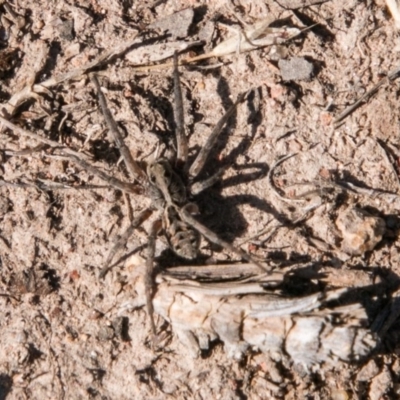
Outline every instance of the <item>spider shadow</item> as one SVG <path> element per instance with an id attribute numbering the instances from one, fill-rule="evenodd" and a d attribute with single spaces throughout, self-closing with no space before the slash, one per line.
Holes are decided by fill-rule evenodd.
<path id="1" fill-rule="evenodd" d="M 254 88 L 247 96 L 245 101 L 248 111 L 247 123 L 251 126 L 250 134 L 243 137 L 241 141 L 222 161 L 218 161 L 218 155 L 226 148 L 232 133 L 237 127 L 237 119 L 238 107 L 234 112 L 226 123 L 219 134 L 217 142 L 209 154 L 207 166 L 195 180 L 200 180 L 207 175 L 211 175 L 223 167 L 231 164 L 235 164 L 236 160 L 239 155 L 244 154 L 248 151 L 255 137 L 258 128 L 262 122 L 262 115 L 256 103 L 261 95 L 261 88 Z M 221 101 L 226 113 L 234 104 L 231 98 L 232 96 L 228 83 L 224 77 L 219 76 L 217 88 L 217 92 L 221 99 Z M 189 164 L 191 164 L 201 149 L 195 148 L 189 160 Z"/>
<path id="2" fill-rule="evenodd" d="M 6 400 L 11 391 L 13 386 L 13 382 L 12 377 L 7 374 L 1 372 L 0 377 L 0 400 Z"/>
<path id="3" fill-rule="evenodd" d="M 208 156 L 208 163 L 196 180 L 201 180 L 216 173 L 217 171 L 232 165 L 236 171 L 250 170 L 250 172 L 238 174 L 224 180 L 194 197 L 194 200 L 199 207 L 200 211 L 199 221 L 227 242 L 232 242 L 235 238 L 244 234 L 248 226 L 247 221 L 239 210 L 240 205 L 247 203 L 263 211 L 279 215 L 274 208 L 264 201 L 254 196 L 237 196 L 223 197 L 222 190 L 231 186 L 237 186 L 263 178 L 268 174 L 269 166 L 265 163 L 253 163 L 245 165 L 237 165 L 236 161 L 239 156 L 247 153 L 254 139 L 258 128 L 261 124 L 262 118 L 259 108 L 256 103 L 261 91 L 257 88 L 247 94 L 246 103 L 248 114 L 247 122 L 250 127 L 250 134 L 242 137 L 240 141 L 223 160 L 219 161 L 217 156 L 228 144 L 231 134 L 237 127 L 237 109 L 233 114 L 222 130 L 214 147 Z M 217 91 L 226 112 L 233 104 L 229 85 L 223 77 L 219 77 L 218 87 Z M 215 247 L 214 243 L 211 247 Z"/>
<path id="4" fill-rule="evenodd" d="M 274 216 L 274 218 L 286 226 L 290 222 L 270 204 L 266 201 L 254 195 L 248 194 L 241 195 L 241 194 L 225 197 L 217 190 L 209 190 L 204 195 L 200 195 L 196 200 L 201 212 L 199 220 L 210 229 L 217 234 L 223 239 L 229 242 L 233 242 L 235 238 L 242 236 L 247 231 L 248 223 L 239 209 L 240 206 L 247 204 L 252 208 Z"/>

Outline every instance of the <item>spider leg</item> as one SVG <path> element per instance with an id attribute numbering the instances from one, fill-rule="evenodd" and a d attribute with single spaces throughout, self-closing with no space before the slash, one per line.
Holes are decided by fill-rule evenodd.
<path id="1" fill-rule="evenodd" d="M 223 127 L 228 120 L 234 112 L 238 104 L 243 101 L 247 93 L 241 93 L 238 97 L 235 103 L 232 105 L 218 122 L 212 131 L 206 142 L 198 154 L 196 158 L 193 162 L 189 170 L 189 175 L 191 178 L 195 178 L 199 175 L 203 168 L 211 151 L 214 147 L 219 135 L 221 132 Z"/>
<path id="2" fill-rule="evenodd" d="M 112 267 L 110 264 L 116 253 L 124 246 L 135 229 L 141 225 L 152 213 L 151 209 L 147 208 L 139 213 L 139 215 L 134 219 L 130 225 L 117 241 L 111 250 L 108 256 L 105 264 L 99 274 L 99 279 L 104 278 L 107 273 Z"/>
<path id="3" fill-rule="evenodd" d="M 101 90 L 99 82 L 95 74 L 90 74 L 91 80 L 95 86 L 97 91 L 100 105 L 106 122 L 108 127 L 114 138 L 114 140 L 124 160 L 126 166 L 132 178 L 140 182 L 142 182 L 145 178 L 145 174 L 144 172 L 133 158 L 128 148 L 124 142 L 123 138 L 113 117 L 107 105 L 107 102 L 105 97 Z"/>
<path id="4" fill-rule="evenodd" d="M 192 195 L 196 195 L 200 193 L 220 181 L 226 169 L 226 167 L 222 167 L 214 174 L 210 177 L 201 181 L 193 183 L 190 187 L 190 192 Z"/>
<path id="5" fill-rule="evenodd" d="M 72 160 L 76 164 L 80 166 L 87 171 L 97 176 L 104 181 L 115 188 L 129 193 L 137 194 L 142 192 L 142 189 L 137 186 L 133 184 L 122 181 L 114 177 L 110 176 L 104 172 L 90 164 L 81 157 L 79 157 L 74 154 L 70 154 L 67 152 L 62 151 L 60 155 L 45 155 L 45 157 L 54 158 L 65 159 Z"/>
<path id="6" fill-rule="evenodd" d="M 146 301 L 146 306 L 148 315 L 150 319 L 151 327 L 154 340 L 156 336 L 156 327 L 154 319 L 153 297 L 154 293 L 154 263 L 155 249 L 156 239 L 157 235 L 160 230 L 162 225 L 162 220 L 158 219 L 154 221 L 151 227 L 148 244 L 148 251 L 146 263 L 145 283 Z"/>
<path id="7" fill-rule="evenodd" d="M 57 157 L 71 160 L 85 169 L 98 177 L 112 186 L 123 191 L 133 193 L 138 193 L 142 192 L 132 184 L 124 182 L 115 178 L 111 177 L 102 171 L 85 161 L 83 154 L 73 150 L 54 141 L 19 127 L 11 122 L 5 119 L 0 116 L 0 123 L 16 133 L 20 134 L 22 136 L 34 139 L 56 150 L 60 153 L 57 155 L 44 154 L 45 157 Z M 43 190 L 47 190 L 47 188 L 43 186 Z M 17 153 L 15 156 L 19 156 Z"/>
<path id="8" fill-rule="evenodd" d="M 220 238 L 213 232 L 199 222 L 191 215 L 186 206 L 180 208 L 176 208 L 182 220 L 191 226 L 201 234 L 208 240 L 213 243 L 218 245 L 230 251 L 235 253 L 248 262 L 253 264 L 260 268 L 264 272 L 271 273 L 272 268 L 256 260 L 250 255 L 241 249 L 234 246 Z"/>
<path id="9" fill-rule="evenodd" d="M 183 102 L 178 66 L 178 60 L 177 52 L 174 53 L 174 107 L 175 127 L 175 131 L 177 146 L 177 158 L 176 163 L 183 166 L 185 170 L 186 166 L 188 155 L 188 147 L 187 138 L 185 134 L 184 121 L 184 117 Z"/>

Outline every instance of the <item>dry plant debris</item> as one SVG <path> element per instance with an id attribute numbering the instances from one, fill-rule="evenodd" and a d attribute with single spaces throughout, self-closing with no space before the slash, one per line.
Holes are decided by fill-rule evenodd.
<path id="1" fill-rule="evenodd" d="M 266 352 L 272 359 L 279 360 L 286 356 L 294 363 L 309 368 L 323 364 L 335 364 L 338 360 L 350 362 L 364 358 L 377 346 L 377 339 L 365 326 L 368 320 L 367 314 L 360 304 L 330 308 L 325 305 L 345 294 L 346 290 L 334 290 L 302 297 L 288 298 L 263 290 L 262 284 L 267 283 L 258 276 L 243 283 L 231 281 L 220 283 L 215 282 L 205 283 L 188 279 L 180 281 L 165 275 L 159 277 L 157 289 L 153 300 L 155 312 L 170 323 L 174 332 L 190 354 L 196 358 L 200 355 L 200 350 L 207 351 L 210 347 L 210 342 L 220 339 L 224 344 L 224 348 L 230 358 L 241 360 L 250 350 Z M 145 269 L 145 260 L 133 255 L 127 262 L 126 267 L 136 274 L 131 278 L 136 298 L 124 305 L 125 308 L 135 308 L 144 304 L 145 294 L 145 282 L 143 278 Z M 243 271 L 240 264 L 229 266 L 232 274 L 237 269 L 236 275 Z M 181 278 L 184 267 L 180 267 Z M 196 273 L 201 274 L 201 266 Z"/>
<path id="2" fill-rule="evenodd" d="M 83 1 L 79 5 L 69 2 L 0 1 L 0 180 L 0 305 L 2 312 L 0 330 L 0 395 L 8 399 L 31 398 L 286 398 L 397 398 L 400 384 L 398 301 L 400 267 L 399 174 L 398 39 L 394 2 L 324 1 L 272 1 L 158 2 Z M 88 73 L 95 71 L 108 86 L 103 88 L 112 113 L 135 160 L 145 162 L 159 148 L 173 147 L 172 86 L 170 56 L 180 50 L 183 102 L 186 118 L 185 132 L 193 146 L 188 157 L 193 160 L 211 129 L 233 104 L 235 95 L 255 88 L 216 142 L 209 166 L 215 172 L 225 164 L 224 182 L 196 199 L 203 224 L 227 242 L 241 247 L 273 268 L 272 275 L 262 276 L 248 264 L 232 265 L 233 255 L 205 242 L 191 267 L 169 254 L 167 243 L 159 242 L 155 255 L 161 270 L 156 272 L 155 303 L 157 321 L 162 348 L 152 349 L 149 322 L 143 304 L 140 281 L 131 265 L 113 269 L 101 282 L 96 277 L 118 237 L 149 204 L 133 190 L 119 152 L 104 123 Z M 307 60 L 314 69 L 307 79 L 286 81 L 278 66 L 295 59 Z M 144 254 L 151 220 L 135 231 L 124 254 Z M 250 305 L 280 312 L 279 316 L 251 315 Z M 95 170 L 114 177 L 120 190 L 109 189 Z M 354 205 L 372 215 L 354 215 Z M 291 311 L 278 309 L 277 298 Z M 300 299 L 311 300 L 312 305 L 302 307 Z M 163 273 L 161 267 L 180 265 Z"/>
<path id="3" fill-rule="evenodd" d="M 386 2 L 387 6 L 391 13 L 395 23 L 396 28 L 399 29 L 400 27 L 400 13 L 399 6 L 397 0 L 386 0 Z"/>

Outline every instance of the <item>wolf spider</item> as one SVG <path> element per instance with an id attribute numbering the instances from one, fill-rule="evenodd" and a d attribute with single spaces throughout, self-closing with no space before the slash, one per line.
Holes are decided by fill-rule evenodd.
<path id="1" fill-rule="evenodd" d="M 108 175 L 94 167 L 77 152 L 65 147 L 61 148 L 59 144 L 20 129 L 2 118 L 1 122 L 10 128 L 28 136 L 33 136 L 53 148 L 52 156 L 71 160 L 116 188 L 131 193 L 145 193 L 152 199 L 152 205 L 139 213 L 111 250 L 104 267 L 99 274 L 103 278 L 107 272 L 116 253 L 124 246 L 134 230 L 142 224 L 153 212 L 157 212 L 157 217 L 151 226 L 148 241 L 145 284 L 146 288 L 146 305 L 151 324 L 152 334 L 156 333 L 152 303 L 153 291 L 155 244 L 157 236 L 162 230 L 170 247 L 175 254 L 184 259 L 193 259 L 197 257 L 201 234 L 209 241 L 237 254 L 243 259 L 257 266 L 265 272 L 271 272 L 267 267 L 242 250 L 221 239 L 213 232 L 199 222 L 194 216 L 199 212 L 196 204 L 189 199 L 216 183 L 222 177 L 223 169 L 204 181 L 195 181 L 203 169 L 224 125 L 235 110 L 238 104 L 244 100 L 247 94 L 241 94 L 216 125 L 205 143 L 192 163 L 188 166 L 188 142 L 185 134 L 182 95 L 179 76 L 177 55 L 174 54 L 174 110 L 176 149 L 169 158 L 158 158 L 143 167 L 134 160 L 107 105 L 106 98 L 102 92 L 96 74 L 89 75 L 96 88 L 101 109 L 108 127 L 119 150 L 128 172 L 134 182 L 128 183 Z"/>
<path id="2" fill-rule="evenodd" d="M 175 254 L 184 259 L 193 259 L 197 257 L 200 243 L 200 235 L 204 236 L 209 241 L 237 254 L 243 259 L 256 265 L 264 271 L 268 270 L 265 266 L 240 249 L 221 239 L 213 232 L 199 222 L 194 216 L 198 211 L 197 205 L 189 200 L 192 195 L 196 195 L 214 184 L 221 178 L 223 169 L 204 181 L 194 182 L 203 169 L 223 127 L 238 105 L 244 99 L 246 94 L 239 95 L 236 101 L 227 111 L 214 128 L 207 140 L 190 166 L 188 164 L 188 143 L 184 128 L 184 119 L 182 95 L 178 67 L 177 54 L 174 58 L 174 109 L 176 148 L 169 159 L 165 158 L 159 158 L 148 164 L 145 170 L 133 159 L 123 140 L 116 123 L 110 112 L 96 76 L 92 74 L 91 78 L 97 89 L 100 105 L 107 124 L 121 153 L 126 166 L 133 180 L 142 187 L 152 201 L 151 207 L 141 212 L 117 242 L 109 255 L 105 266 L 100 275 L 104 276 L 115 254 L 125 243 L 134 230 L 154 211 L 159 214 L 151 226 L 148 242 L 148 251 L 146 265 L 146 304 L 151 323 L 152 333 L 156 332 L 152 306 L 155 242 L 157 236 L 162 230 L 171 249 Z M 114 184 L 112 177 L 108 183 Z"/>

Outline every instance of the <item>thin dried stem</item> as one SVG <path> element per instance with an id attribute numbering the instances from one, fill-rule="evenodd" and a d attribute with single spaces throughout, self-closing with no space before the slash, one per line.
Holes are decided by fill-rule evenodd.
<path id="1" fill-rule="evenodd" d="M 101 65 L 109 61 L 115 57 L 125 53 L 132 46 L 138 43 L 136 39 L 139 33 L 137 32 L 129 42 L 125 43 L 120 46 L 109 49 L 104 52 L 92 61 L 79 68 L 73 70 L 63 74 L 52 77 L 41 83 L 27 86 L 17 93 L 13 95 L 9 101 L 5 104 L 3 106 L 0 112 L 4 116 L 12 116 L 18 107 L 30 99 L 38 97 L 38 93 L 44 93 L 51 96 L 51 93 L 48 89 L 69 80 L 76 79 L 92 69 Z"/>

